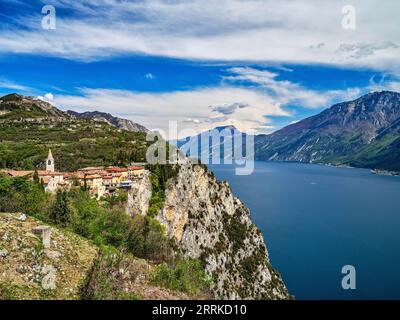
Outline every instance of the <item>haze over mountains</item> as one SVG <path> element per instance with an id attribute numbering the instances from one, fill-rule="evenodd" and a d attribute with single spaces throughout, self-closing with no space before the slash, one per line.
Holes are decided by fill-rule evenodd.
<path id="1" fill-rule="evenodd" d="M 352 101 L 339 103 L 327 109 L 316 115 L 287 126 L 269 135 L 258 135 L 254 136 L 255 150 L 255 159 L 262 161 L 290 161 L 312 163 L 320 163 L 379 169 L 393 171 L 400 171 L 400 94 L 396 92 L 384 91 L 370 93 Z M 179 147 L 187 142 L 187 138 L 175 142 Z M 232 126 L 215 128 L 220 132 L 224 129 L 233 130 Z M 213 145 L 213 151 L 219 148 Z"/>
<path id="2" fill-rule="evenodd" d="M 269 160 L 292 161 L 316 163 L 329 163 L 337 165 L 344 165 L 400 171 L 400 94 L 395 92 L 383 91 L 370 93 L 352 101 L 339 103 L 316 115 L 290 125 L 270 135 L 260 135 L 255 137 L 255 152 L 257 160 Z"/>

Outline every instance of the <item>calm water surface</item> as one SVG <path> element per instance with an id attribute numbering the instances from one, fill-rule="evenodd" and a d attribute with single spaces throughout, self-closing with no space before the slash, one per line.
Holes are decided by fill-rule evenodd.
<path id="1" fill-rule="evenodd" d="M 273 265 L 279 270 L 290 292 L 299 299 L 400 299 L 400 177 L 377 176 L 364 169 L 348 169 L 306 164 L 267 162 L 256 162 L 254 174 L 247 176 L 236 176 L 232 166 L 222 165 L 209 165 L 218 178 L 229 182 L 235 194 L 250 208 L 253 219 L 263 233 Z M 341 286 L 341 268 L 345 265 L 353 265 L 356 269 L 356 290 L 343 290 Z"/>

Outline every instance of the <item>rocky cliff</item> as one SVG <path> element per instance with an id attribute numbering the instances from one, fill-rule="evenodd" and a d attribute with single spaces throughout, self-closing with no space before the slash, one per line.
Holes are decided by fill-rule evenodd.
<path id="1" fill-rule="evenodd" d="M 215 298 L 230 299 L 286 299 L 290 296 L 279 274 L 271 265 L 261 232 L 257 228 L 252 222 L 248 209 L 233 194 L 227 182 L 218 182 L 212 173 L 203 165 L 192 165 L 187 161 L 181 165 L 177 177 L 169 182 L 166 192 L 166 198 L 164 206 L 157 218 L 166 228 L 168 235 L 174 239 L 186 257 L 202 259 L 207 271 L 213 278 L 213 290 Z"/>

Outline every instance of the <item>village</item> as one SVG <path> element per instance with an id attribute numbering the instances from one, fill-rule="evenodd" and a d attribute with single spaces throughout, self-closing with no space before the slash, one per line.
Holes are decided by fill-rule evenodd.
<path id="1" fill-rule="evenodd" d="M 99 199 L 105 196 L 115 194 L 120 189 L 128 190 L 137 182 L 147 175 L 148 172 L 143 165 L 133 165 L 125 167 L 118 167 L 114 166 L 106 167 L 93 167 L 81 168 L 74 172 L 59 172 L 55 170 L 55 161 L 50 148 L 48 154 L 46 161 L 46 170 L 17 170 L 9 169 L 1 170 L 0 173 L 4 173 L 12 177 L 28 177 L 33 180 L 36 171 L 40 182 L 43 184 L 44 188 L 47 193 L 55 193 L 59 190 L 69 190 L 73 186 L 78 186 L 83 187 L 88 190 L 91 196 Z"/>

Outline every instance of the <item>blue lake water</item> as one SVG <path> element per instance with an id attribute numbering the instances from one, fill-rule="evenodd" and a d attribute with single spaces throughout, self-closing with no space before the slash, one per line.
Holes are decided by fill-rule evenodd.
<path id="1" fill-rule="evenodd" d="M 267 245 L 272 263 L 281 274 L 290 293 L 298 299 L 400 299 L 400 177 L 380 176 L 372 174 L 369 170 L 359 169 L 336 168 L 319 165 L 271 162 L 256 162 L 254 174 L 246 176 L 236 176 L 232 166 L 222 165 L 209 165 L 219 179 L 228 181 L 234 192 L 250 210 L 253 220 L 262 231 Z M 343 290 L 341 284 L 343 275 L 341 271 L 343 265 L 353 265 L 356 270 L 356 290 Z"/>

